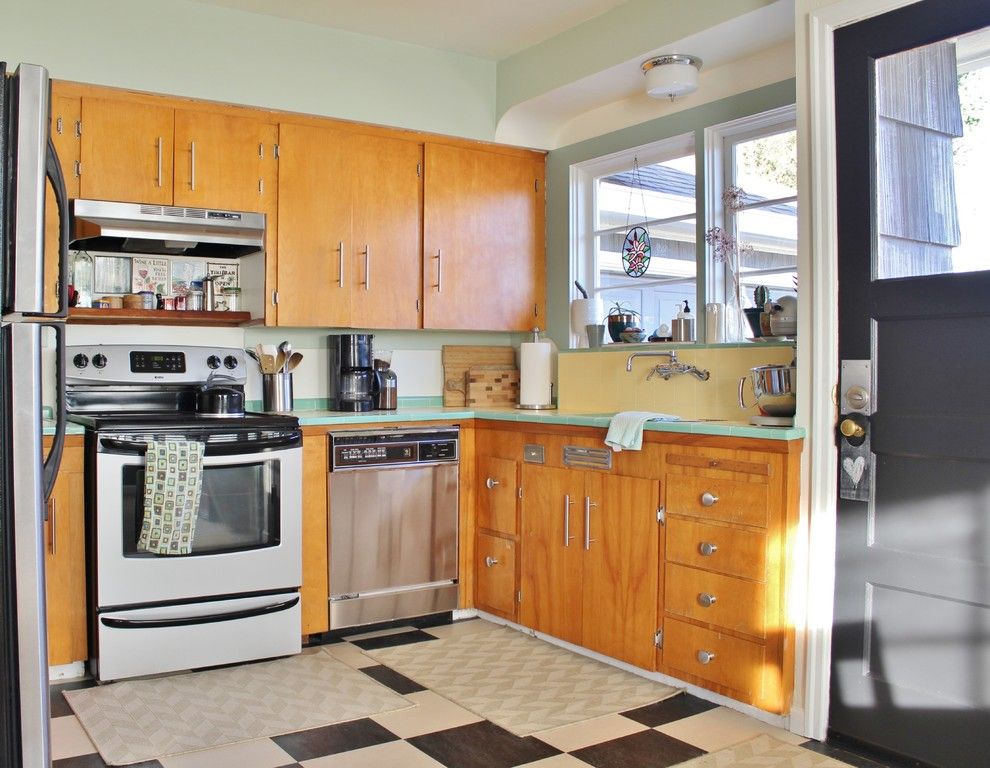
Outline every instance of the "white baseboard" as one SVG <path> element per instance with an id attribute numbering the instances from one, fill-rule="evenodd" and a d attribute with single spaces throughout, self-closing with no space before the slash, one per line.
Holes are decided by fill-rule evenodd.
<path id="1" fill-rule="evenodd" d="M 86 673 L 85 668 L 85 662 L 81 661 L 77 661 L 65 665 L 49 666 L 49 680 L 50 682 L 74 679 L 84 677 Z"/>

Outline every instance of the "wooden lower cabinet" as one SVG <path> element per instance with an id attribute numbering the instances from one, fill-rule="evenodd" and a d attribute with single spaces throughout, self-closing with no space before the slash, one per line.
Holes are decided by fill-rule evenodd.
<path id="1" fill-rule="evenodd" d="M 301 602 L 301 634 L 306 635 L 324 632 L 329 629 L 328 540 L 328 439 L 325 429 L 312 431 L 304 430 L 303 447 L 302 571 Z"/>
<path id="2" fill-rule="evenodd" d="M 657 514 L 659 483 L 654 480 L 595 472 L 531 465 L 522 465 L 521 624 L 643 668 L 653 669 L 657 620 L 659 538 Z"/>
<path id="3" fill-rule="evenodd" d="M 48 502 L 45 527 L 46 561 L 46 587 L 48 630 L 48 649 L 49 665 L 56 666 L 86 660 L 88 656 L 85 523 L 84 452 L 82 436 L 67 436 L 59 472 L 53 492 Z M 50 441 L 46 440 L 44 448 L 48 451 Z"/>
<path id="4" fill-rule="evenodd" d="M 479 532 L 477 536 L 475 578 L 475 604 L 477 608 L 512 621 L 516 621 L 516 592 L 517 575 L 516 542 L 511 538 L 503 537 L 487 533 Z"/>

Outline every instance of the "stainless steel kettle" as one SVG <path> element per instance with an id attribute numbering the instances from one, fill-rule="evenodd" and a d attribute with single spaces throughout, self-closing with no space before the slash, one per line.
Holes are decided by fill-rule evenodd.
<path id="1" fill-rule="evenodd" d="M 749 370 L 757 406 L 765 416 L 789 417 L 794 415 L 796 410 L 796 365 L 770 365 L 758 366 Z M 745 384 L 748 376 L 744 376 L 739 379 L 738 390 L 739 407 L 747 410 L 750 406 L 745 403 Z"/>

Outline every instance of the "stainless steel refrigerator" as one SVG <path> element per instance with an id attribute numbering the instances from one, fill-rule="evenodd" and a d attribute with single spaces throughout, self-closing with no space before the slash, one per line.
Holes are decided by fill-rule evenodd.
<path id="1" fill-rule="evenodd" d="M 46 767 L 50 765 L 44 531 L 45 502 L 53 487 L 64 442 L 64 344 L 63 323 L 67 310 L 66 271 L 68 226 L 65 187 L 50 136 L 50 80 L 45 68 L 23 63 L 11 73 L 0 63 L 0 287 L 2 291 L 2 318 L 0 322 L 0 520 L 0 766 Z M 54 329 L 56 369 L 55 437 L 48 457 L 42 456 L 42 334 L 51 334 Z M 58 261 L 57 276 L 46 283 L 45 215 L 59 217 L 59 246 L 48 258 Z M 50 180 L 59 210 L 45 212 L 47 185 Z M 46 312 L 46 295 L 57 305 Z M 55 275 L 53 263 L 46 274 Z"/>

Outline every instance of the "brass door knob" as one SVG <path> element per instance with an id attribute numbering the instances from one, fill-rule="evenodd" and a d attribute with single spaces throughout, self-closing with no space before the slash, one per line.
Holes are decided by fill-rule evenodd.
<path id="1" fill-rule="evenodd" d="M 859 438 L 865 436 L 865 430 L 863 426 L 853 419 L 847 418 L 848 419 L 843 419 L 839 426 L 841 434 L 847 438 Z"/>

